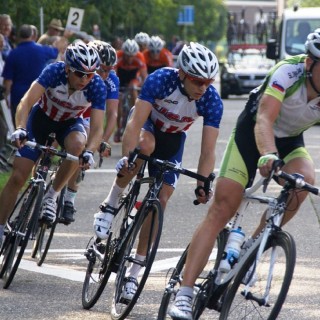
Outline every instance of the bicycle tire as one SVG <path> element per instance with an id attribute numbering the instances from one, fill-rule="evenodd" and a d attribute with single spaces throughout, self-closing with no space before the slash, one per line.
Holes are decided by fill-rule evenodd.
<path id="1" fill-rule="evenodd" d="M 250 319 L 267 319 L 272 320 L 277 318 L 280 312 L 287 295 L 291 282 L 293 276 L 296 258 L 296 248 L 294 240 L 290 234 L 282 230 L 271 235 L 268 240 L 264 252 L 259 260 L 258 265 L 253 268 L 254 273 L 250 275 L 246 272 L 252 272 L 250 268 L 254 263 L 258 248 L 247 259 L 229 287 L 222 307 L 220 319 L 230 319 L 234 318 L 236 313 L 237 318 L 246 319 L 246 315 L 250 313 Z M 266 284 L 266 278 L 271 267 L 273 267 L 272 278 L 267 306 L 261 305 L 256 301 L 263 298 L 259 292 L 265 292 Z M 245 275 L 249 275 L 248 279 L 252 278 L 253 285 L 249 288 L 253 298 L 245 298 L 243 290 L 244 286 L 242 283 Z M 275 264 L 270 267 L 270 257 L 271 253 L 275 253 L 274 249 L 277 249 L 277 255 Z"/>
<path id="2" fill-rule="evenodd" d="M 40 221 L 33 247 L 32 254 L 31 253 L 32 258 L 36 258 L 38 266 L 41 266 L 43 262 L 44 262 L 50 247 L 56 227 L 59 221 L 59 218 L 62 212 L 64 203 L 64 196 L 66 188 L 65 186 L 61 191 L 59 196 L 57 200 L 57 217 L 53 224 L 49 224 L 44 221 Z"/>
<path id="3" fill-rule="evenodd" d="M 123 320 L 128 316 L 138 299 L 144 287 L 153 263 L 157 250 L 161 236 L 163 220 L 163 212 L 160 204 L 158 200 L 148 202 L 148 205 L 144 202 L 138 212 L 136 221 L 134 220 L 130 236 L 129 234 L 128 240 L 123 246 L 125 249 L 122 255 L 116 258 L 122 258 L 121 263 L 118 269 L 115 284 L 115 289 L 113 295 L 111 310 L 111 318 L 114 320 Z M 140 273 L 138 281 L 138 286 L 135 294 L 130 301 L 125 301 L 120 297 L 125 283 L 126 272 L 129 266 L 130 257 L 133 257 L 133 250 L 135 250 L 139 233 L 144 223 L 149 216 L 151 220 L 151 230 L 149 234 L 148 247 L 144 268 L 144 270 Z"/>
<path id="4" fill-rule="evenodd" d="M 89 262 L 87 268 L 82 290 L 82 304 L 83 308 L 88 310 L 94 306 L 100 297 L 108 281 L 111 274 L 111 271 L 109 267 L 113 257 L 113 250 L 111 241 L 112 235 L 111 233 L 106 242 L 105 246 L 104 259 L 100 260 L 95 254 L 93 248 L 92 249 L 93 244 L 88 246 L 86 253 L 86 256 Z M 95 240 L 92 238 L 93 242 Z"/>
<path id="5" fill-rule="evenodd" d="M 14 239 L 11 252 L 8 256 L 10 260 L 3 274 L 3 278 L 4 282 L 3 288 L 6 289 L 9 287 L 16 273 L 29 240 L 29 238 L 34 227 L 37 222 L 40 212 L 44 191 L 44 184 L 45 183 L 41 182 L 31 190 L 26 203 L 29 205 L 25 207 L 25 212 L 24 219 L 22 219 Z M 18 245 L 20 249 L 18 252 Z"/>
<path id="6" fill-rule="evenodd" d="M 204 289 L 203 285 L 209 275 L 209 271 L 213 269 L 217 270 L 223 253 L 229 231 L 225 229 L 219 233 L 216 242 L 211 255 L 209 261 L 203 271 L 198 278 L 196 282 L 195 289 L 197 292 L 194 302 L 193 315 L 193 319 L 198 319 L 203 312 L 205 308 L 208 299 L 201 303 L 201 309 L 200 306 L 200 295 L 199 288 Z M 166 287 L 164 291 L 158 313 L 158 320 L 162 320 L 171 319 L 171 317 L 167 314 L 169 306 L 174 302 L 177 293 L 180 287 L 182 281 L 184 269 L 186 261 L 189 245 L 182 254 L 175 268 L 174 268 L 167 273 L 172 272 Z"/>
<path id="7" fill-rule="evenodd" d="M 29 196 L 31 190 L 33 187 L 32 185 L 28 185 L 26 189 L 22 194 L 16 203 L 12 212 L 11 213 L 5 226 L 5 234 L 6 234 L 4 242 L 1 249 L 0 253 L 3 257 L 1 261 L 0 272 L 0 278 L 2 278 L 10 259 L 9 260 L 8 256 L 12 249 L 12 245 L 11 244 L 14 240 L 15 235 L 17 226 L 20 222 L 23 216 L 23 212 L 25 212 L 25 209 L 28 205 L 27 200 L 32 198 Z"/>

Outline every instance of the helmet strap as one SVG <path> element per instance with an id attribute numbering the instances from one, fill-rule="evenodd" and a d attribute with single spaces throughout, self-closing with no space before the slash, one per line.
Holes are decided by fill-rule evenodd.
<path id="1" fill-rule="evenodd" d="M 307 71 L 306 75 L 309 80 L 311 85 L 313 89 L 318 95 L 319 97 L 320 95 L 320 90 L 317 89 L 313 80 L 312 73 L 312 71 L 315 65 L 318 61 L 313 59 L 313 62 L 311 66 L 309 71 Z"/>

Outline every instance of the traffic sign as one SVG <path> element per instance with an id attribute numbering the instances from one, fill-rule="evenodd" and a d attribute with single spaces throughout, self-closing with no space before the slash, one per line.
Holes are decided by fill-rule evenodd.
<path id="1" fill-rule="evenodd" d="M 185 5 L 180 7 L 182 8 L 179 10 L 177 24 L 180 25 L 194 25 L 194 6 L 192 5 Z"/>

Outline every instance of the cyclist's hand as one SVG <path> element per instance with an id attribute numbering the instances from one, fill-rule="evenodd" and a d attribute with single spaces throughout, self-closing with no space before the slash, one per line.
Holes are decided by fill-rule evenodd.
<path id="1" fill-rule="evenodd" d="M 197 198 L 197 202 L 205 204 L 206 203 L 212 198 L 213 194 L 212 190 L 210 188 L 208 196 L 207 194 L 206 196 L 205 190 L 203 186 L 198 186 L 195 190 L 195 194 Z"/>
<path id="2" fill-rule="evenodd" d="M 100 144 L 99 151 L 100 156 L 103 157 L 110 157 L 111 155 L 111 145 L 108 143 L 104 141 L 103 140 Z"/>
<path id="3" fill-rule="evenodd" d="M 121 158 L 117 163 L 116 166 L 116 170 L 119 175 L 120 171 L 123 171 L 124 168 L 128 168 L 128 157 L 124 156 L 126 157 Z"/>
<path id="4" fill-rule="evenodd" d="M 93 166 L 95 162 L 94 161 L 93 152 L 89 150 L 84 150 L 80 156 L 79 158 L 80 160 L 80 167 L 81 167 L 86 170 Z"/>
<path id="5" fill-rule="evenodd" d="M 22 142 L 27 139 L 27 133 L 26 129 L 19 127 L 21 128 L 18 128 L 12 133 L 11 138 L 11 142 L 16 145 L 16 147 L 20 148 L 23 144 Z"/>
<path id="6" fill-rule="evenodd" d="M 267 154 L 260 157 L 258 161 L 258 166 L 260 173 L 263 177 L 268 177 L 270 173 L 273 169 L 273 162 L 280 159 L 278 157 L 276 154 L 270 153 L 272 154 Z"/>

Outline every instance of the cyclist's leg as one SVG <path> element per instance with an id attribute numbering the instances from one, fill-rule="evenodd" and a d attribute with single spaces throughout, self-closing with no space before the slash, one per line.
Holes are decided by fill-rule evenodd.
<path id="1" fill-rule="evenodd" d="M 305 178 L 305 181 L 313 185 L 315 181 L 315 170 L 313 162 L 311 157 L 307 150 L 303 147 L 299 147 L 294 149 L 286 155 L 281 155 L 285 163 L 281 170 L 291 174 L 296 173 L 302 174 Z M 295 191 L 295 196 L 290 198 L 290 201 L 282 222 L 282 225 L 286 224 L 290 220 L 292 219 L 297 212 L 299 210 L 300 206 L 307 196 L 308 192 Z M 261 218 L 259 225 L 252 236 L 253 237 L 257 236 L 263 229 L 265 225 L 265 212 Z M 280 180 L 279 184 L 283 184 Z"/>

